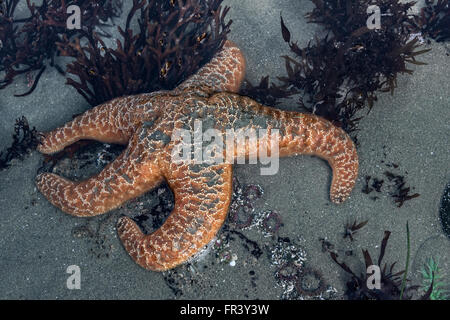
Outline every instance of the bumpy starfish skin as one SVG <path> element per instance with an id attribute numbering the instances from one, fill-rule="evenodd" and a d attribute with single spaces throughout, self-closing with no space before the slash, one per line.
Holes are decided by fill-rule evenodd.
<path id="1" fill-rule="evenodd" d="M 346 133 L 329 122 L 317 116 L 279 110 L 263 106 L 250 99 L 236 94 L 244 77 L 245 63 L 243 55 L 235 45 L 227 41 L 223 49 L 196 74 L 171 91 L 118 98 L 88 111 L 62 127 L 46 134 L 38 150 L 43 153 L 54 153 L 81 139 L 92 139 L 110 143 L 128 144 L 126 150 L 99 174 L 85 181 L 73 182 L 51 173 L 40 174 L 37 178 L 37 187 L 51 203 L 68 213 L 77 216 L 93 216 L 109 211 L 157 186 L 165 179 L 174 193 L 175 203 L 173 211 L 161 227 L 151 234 L 145 235 L 129 217 L 120 217 L 117 227 L 119 236 L 128 252 L 137 263 L 147 269 L 161 271 L 172 268 L 186 261 L 213 239 L 225 220 L 231 199 L 232 189 L 232 163 L 237 157 L 256 158 L 263 147 L 268 149 L 270 154 L 284 156 L 307 154 L 318 156 L 327 160 L 333 169 L 330 197 L 333 202 L 340 203 L 348 197 L 355 183 L 358 169 L 358 159 L 354 144 Z M 224 136 L 230 130 L 266 129 L 268 134 L 259 136 L 254 144 L 235 144 L 226 142 L 222 156 L 230 161 L 210 164 L 190 161 L 180 162 L 174 161 L 172 154 L 181 141 L 172 134 L 180 128 L 190 133 L 199 132 L 198 123 L 202 124 L 202 131 L 214 128 Z M 275 128 L 279 130 L 279 149 L 273 149 L 269 137 Z M 201 150 L 206 150 L 202 143 Z"/>

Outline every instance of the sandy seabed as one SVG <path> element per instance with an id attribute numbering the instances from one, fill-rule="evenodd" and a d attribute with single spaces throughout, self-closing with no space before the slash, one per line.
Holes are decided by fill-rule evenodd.
<path id="1" fill-rule="evenodd" d="M 0 172 L 0 272 L 2 281 L 0 299 L 172 299 L 176 298 L 207 299 L 277 299 L 294 296 L 291 287 L 281 285 L 275 275 L 280 262 L 278 237 L 290 238 L 293 251 L 301 263 L 321 271 L 328 287 L 327 297 L 342 300 L 347 276 L 322 249 L 320 238 L 325 238 L 343 252 L 353 251 L 352 256 L 345 258 L 354 266 L 362 258 L 361 249 L 366 248 L 377 258 L 385 229 L 392 232 L 384 262 L 398 262 L 396 271 L 403 267 L 406 259 L 406 223 L 409 222 L 411 237 L 411 279 L 420 283 L 419 270 L 429 257 L 438 258 L 443 275 L 450 279 L 450 240 L 444 236 L 438 217 L 440 201 L 444 188 L 450 179 L 449 162 L 450 115 L 449 48 L 445 44 L 432 42 L 432 51 L 420 56 L 419 60 L 429 62 L 424 66 L 409 66 L 415 70 L 413 76 L 400 76 L 395 94 L 379 94 L 375 107 L 360 124 L 359 143 L 360 175 L 351 197 L 342 205 L 334 205 L 329 201 L 330 169 L 324 161 L 309 156 L 281 159 L 279 173 L 273 176 L 260 176 L 259 165 L 236 165 L 234 174 L 242 185 L 257 184 L 265 191 L 262 198 L 255 202 L 255 211 L 262 212 L 271 210 L 279 213 L 283 223 L 275 237 L 267 236 L 258 226 L 232 234 L 226 228 L 219 233 L 220 244 L 213 246 L 191 265 L 184 265 L 171 272 L 161 273 L 146 271 L 135 264 L 122 247 L 115 231 L 116 213 L 88 221 L 67 215 L 51 205 L 35 188 L 34 179 L 43 157 L 35 151 L 22 162 L 16 162 L 7 170 Z M 233 19 L 229 38 L 239 45 L 247 59 L 247 78 L 256 84 L 262 76 L 269 75 L 273 78 L 284 73 L 284 61 L 279 57 L 290 52 L 280 34 L 280 12 L 299 46 L 304 46 L 320 28 L 306 22 L 302 15 L 312 9 L 311 2 L 292 0 L 225 0 L 223 5 L 230 5 L 229 18 Z M 39 130 L 50 130 L 70 120 L 72 115 L 85 111 L 89 106 L 74 89 L 64 84 L 65 80 L 51 67 L 43 75 L 35 92 L 24 98 L 13 98 L 13 93 L 25 91 L 25 79 L 20 79 L 0 93 L 0 106 L 2 113 L 0 120 L 0 150 L 10 145 L 13 120 L 23 115 Z M 386 170 L 401 174 L 420 196 L 407 202 L 399 209 L 390 196 L 387 181 L 381 193 L 364 194 L 365 175 L 382 178 Z M 368 224 L 356 235 L 354 243 L 343 237 L 344 225 L 355 220 L 369 220 Z M 78 265 L 81 270 L 81 290 L 67 290 L 68 265 Z M 101 230 L 94 236 L 73 231 L 85 230 L 87 224 L 94 231 Z M 158 191 L 139 201 L 153 205 Z M 278 107 L 288 110 L 296 110 L 295 104 L 287 101 Z M 385 165 L 391 163 L 399 164 L 396 170 Z"/>

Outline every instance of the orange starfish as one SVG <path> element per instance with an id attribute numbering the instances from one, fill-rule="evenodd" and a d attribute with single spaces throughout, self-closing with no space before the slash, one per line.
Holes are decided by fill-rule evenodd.
<path id="1" fill-rule="evenodd" d="M 355 183 L 358 169 L 358 159 L 354 144 L 345 132 L 328 121 L 317 116 L 279 110 L 263 106 L 248 98 L 237 95 L 245 72 L 245 62 L 242 52 L 232 43 L 227 41 L 223 48 L 211 61 L 173 91 L 165 91 L 118 98 L 87 111 L 62 127 L 45 134 L 38 150 L 45 154 L 54 153 L 81 139 L 92 139 L 107 143 L 128 144 L 126 150 L 99 174 L 82 182 L 73 182 L 51 173 L 39 174 L 36 179 L 37 187 L 50 202 L 65 212 L 77 216 L 92 216 L 101 214 L 118 207 L 126 201 L 139 196 L 158 185 L 165 179 L 175 195 L 175 205 L 173 211 L 161 227 L 151 234 L 145 235 L 129 217 L 121 217 L 117 226 L 118 233 L 126 250 L 139 265 L 147 269 L 161 271 L 172 268 L 186 261 L 213 239 L 226 218 L 232 194 L 232 163 L 211 163 L 173 162 L 172 153 L 177 142 L 173 137 L 174 130 L 183 129 L 195 132 L 195 122 L 202 121 L 203 129 L 214 128 L 223 132 L 229 129 L 255 129 L 280 130 L 278 150 L 271 150 L 266 138 L 260 138 L 254 146 L 240 145 L 232 152 L 232 160 L 239 156 L 257 157 L 259 149 L 264 146 L 269 148 L 269 152 L 283 156 L 306 154 L 322 157 L 328 161 L 333 171 L 330 195 L 332 202 L 340 203 L 348 197 Z"/>

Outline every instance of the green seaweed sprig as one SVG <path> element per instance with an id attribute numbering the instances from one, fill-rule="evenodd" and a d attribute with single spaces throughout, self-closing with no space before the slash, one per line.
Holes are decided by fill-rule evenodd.
<path id="1" fill-rule="evenodd" d="M 450 290 L 444 288 L 449 286 L 450 284 L 446 283 L 442 280 L 443 276 L 442 275 L 437 258 L 436 260 L 431 256 L 428 261 L 425 263 L 423 268 L 421 272 L 423 279 L 423 287 L 429 287 L 432 282 L 434 282 L 432 292 L 430 296 L 430 300 L 446 300 L 450 299 Z"/>
<path id="2" fill-rule="evenodd" d="M 400 299 L 400 301 L 403 297 L 404 292 L 406 285 L 408 269 L 409 269 L 410 255 L 410 237 L 409 224 L 408 220 L 406 225 L 407 241 L 407 257 L 406 261 L 405 272 L 404 272 L 401 286 Z M 432 282 L 429 284 L 432 285 Z"/>

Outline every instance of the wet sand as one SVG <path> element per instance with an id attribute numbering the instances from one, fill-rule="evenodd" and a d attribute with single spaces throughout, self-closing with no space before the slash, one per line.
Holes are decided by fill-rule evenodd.
<path id="1" fill-rule="evenodd" d="M 406 258 L 406 223 L 409 222 L 411 234 L 411 259 L 410 278 L 420 282 L 417 272 L 428 257 L 439 258 L 443 275 L 450 279 L 450 240 L 444 237 L 438 218 L 440 201 L 444 189 L 449 180 L 450 87 L 448 76 L 450 69 L 448 45 L 431 42 L 432 51 L 420 56 L 419 60 L 427 62 L 425 66 L 408 66 L 415 70 L 413 76 L 400 76 L 394 95 L 379 93 L 376 105 L 360 124 L 359 143 L 360 175 L 350 199 L 338 206 L 329 201 L 331 170 L 325 162 L 317 158 L 305 156 L 281 159 L 279 173 L 273 176 L 261 176 L 259 165 L 236 165 L 234 174 L 241 184 L 258 184 L 264 191 L 263 197 L 255 203 L 255 212 L 273 210 L 279 213 L 283 222 L 275 237 L 266 237 L 259 226 L 233 233 L 223 229 L 217 237 L 229 236 L 227 248 L 215 246 L 191 264 L 163 274 L 142 269 L 132 261 L 117 238 L 115 225 L 120 209 L 107 216 L 87 220 L 69 216 L 52 206 L 35 188 L 34 179 L 43 157 L 36 152 L 0 173 L 0 273 L 2 281 L 0 299 L 275 299 L 296 297 L 291 288 L 280 285 L 275 275 L 278 260 L 269 258 L 278 244 L 277 237 L 289 237 L 305 266 L 320 270 L 329 289 L 325 297 L 342 300 L 347 276 L 322 249 L 320 238 L 327 238 L 357 271 L 362 271 L 362 264 L 356 262 L 362 258 L 361 249 L 367 248 L 375 260 L 378 256 L 384 229 L 392 232 L 384 262 L 398 261 L 395 271 L 403 268 Z M 306 22 L 302 15 L 313 7 L 309 2 L 270 0 L 248 1 L 226 0 L 223 4 L 232 6 L 228 18 L 234 19 L 229 38 L 239 45 L 247 58 L 247 78 L 254 83 L 267 74 L 273 77 L 284 74 L 284 62 L 279 56 L 290 53 L 281 36 L 280 11 L 298 46 L 304 46 L 320 28 Z M 26 78 L 19 78 L 5 90 L 0 91 L 0 151 L 9 146 L 15 118 L 25 115 L 31 125 L 42 131 L 53 129 L 90 107 L 75 90 L 64 84 L 65 80 L 53 68 L 47 68 L 34 94 L 21 98 L 12 97 L 14 93 L 26 91 Z M 389 195 L 389 184 L 383 173 L 388 170 L 405 176 L 407 183 L 421 196 L 406 202 L 400 209 Z M 343 238 L 344 224 L 355 220 L 370 220 L 352 242 Z M 81 290 L 68 290 L 66 267 L 77 264 L 81 270 Z M 385 180 L 382 191 L 366 194 L 362 192 L 367 175 Z M 87 222 L 92 230 L 100 226 L 100 232 L 94 236 L 78 233 Z M 234 266 L 216 257 L 224 252 L 237 259 Z M 295 111 L 296 105 L 287 100 L 278 107 Z M 352 250 L 353 256 L 348 257 L 341 253 Z M 399 168 L 387 167 L 394 162 Z M 256 254 L 254 248 L 260 248 L 261 254 Z"/>

